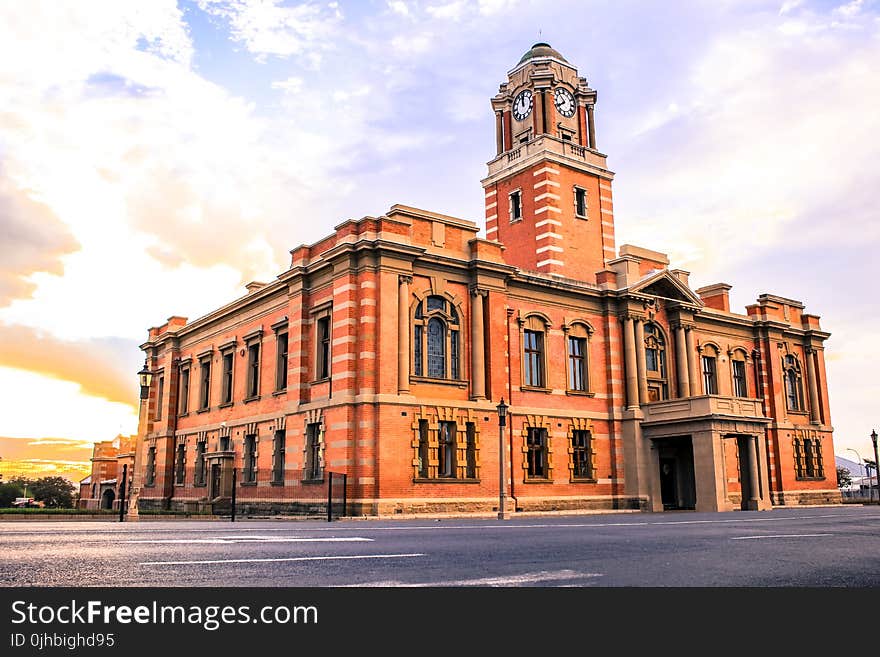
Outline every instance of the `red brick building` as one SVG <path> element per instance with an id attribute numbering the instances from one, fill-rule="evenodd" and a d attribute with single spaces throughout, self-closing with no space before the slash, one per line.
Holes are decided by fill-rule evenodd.
<path id="1" fill-rule="evenodd" d="M 838 499 L 823 348 L 828 335 L 800 302 L 764 293 L 744 314 L 730 311 L 726 283 L 691 290 L 686 270 L 671 269 L 664 254 L 629 245 L 615 246 L 612 174 L 597 146 L 594 113 L 596 93 L 558 51 L 539 43 L 525 54 L 491 102 L 496 115 L 497 152 L 482 183 L 486 200 L 486 239 L 472 222 L 396 204 L 383 216 L 343 222 L 324 241 L 292 250 L 290 267 L 269 284 L 249 284 L 246 295 L 194 322 L 177 316 L 151 331 L 142 347 L 153 379 L 141 404 L 134 487 L 140 507 L 199 508 L 229 499 L 235 469 L 237 502 L 251 509 L 286 511 L 313 498 L 329 471 L 347 474 L 349 510 L 359 515 L 427 511 L 490 511 L 498 507 L 500 459 L 504 462 L 508 509 L 757 509 Z M 500 448 L 497 404 L 503 397 L 510 409 Z"/>
<path id="2" fill-rule="evenodd" d="M 91 460 L 92 468 L 90 475 L 80 482 L 79 507 L 85 509 L 113 509 L 118 507 L 120 497 L 123 471 L 130 477 L 133 473 L 134 454 L 138 436 L 118 436 L 114 439 L 95 443 Z"/>

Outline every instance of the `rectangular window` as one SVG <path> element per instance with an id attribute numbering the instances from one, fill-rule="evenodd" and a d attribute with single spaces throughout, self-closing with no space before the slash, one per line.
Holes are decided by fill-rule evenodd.
<path id="1" fill-rule="evenodd" d="M 811 440 L 806 439 L 803 441 L 804 461 L 804 468 L 806 477 L 815 477 L 815 469 L 813 451 L 813 445 Z"/>
<path id="2" fill-rule="evenodd" d="M 234 355 L 234 350 L 229 350 L 222 354 L 222 385 L 221 404 L 230 404 L 233 400 L 233 377 Z"/>
<path id="3" fill-rule="evenodd" d="M 276 337 L 276 391 L 285 390 L 287 386 L 288 354 L 288 333 L 279 333 Z"/>
<path id="4" fill-rule="evenodd" d="M 456 473 L 455 465 L 455 455 L 456 447 L 455 443 L 456 431 L 456 424 L 453 422 L 442 421 L 439 426 L 438 465 L 438 477 L 454 478 Z"/>
<path id="5" fill-rule="evenodd" d="M 306 448 L 305 479 L 318 480 L 323 479 L 323 474 L 320 456 L 320 423 L 309 423 L 306 429 Z"/>
<path id="6" fill-rule="evenodd" d="M 253 342 L 248 347 L 248 364 L 247 387 L 247 398 L 256 398 L 259 394 L 260 368 L 260 342 Z"/>
<path id="7" fill-rule="evenodd" d="M 466 446 L 466 477 L 469 479 L 476 479 L 476 428 L 474 423 L 470 422 L 466 424 L 467 445 Z"/>
<path id="8" fill-rule="evenodd" d="M 587 194 L 586 190 L 578 187 L 574 187 L 575 207 L 576 216 L 583 218 L 587 218 Z"/>
<path id="9" fill-rule="evenodd" d="M 323 379 L 329 378 L 331 373 L 331 319 L 329 315 L 318 319 L 317 328 L 317 339 L 318 343 L 317 362 L 317 379 Z"/>
<path id="10" fill-rule="evenodd" d="M 185 449 L 186 451 L 185 443 L 180 443 L 177 447 L 175 477 L 175 484 L 185 484 Z"/>
<path id="11" fill-rule="evenodd" d="M 586 430 L 574 430 L 572 433 L 572 477 L 580 479 L 594 479 L 591 459 L 591 432 Z"/>
<path id="12" fill-rule="evenodd" d="M 285 430 L 278 430 L 274 432 L 273 445 L 273 467 L 272 482 L 277 484 L 284 483 L 285 454 L 285 448 L 286 434 Z"/>
<path id="13" fill-rule="evenodd" d="M 162 419 L 162 411 L 164 395 L 164 374 L 160 374 L 158 378 L 157 391 L 157 395 L 155 415 L 155 420 L 158 421 Z"/>
<path id="14" fill-rule="evenodd" d="M 569 337 L 569 390 L 576 391 L 587 391 L 586 380 L 586 339 L 578 337 Z"/>
<path id="15" fill-rule="evenodd" d="M 190 368 L 188 366 L 180 369 L 180 380 L 178 404 L 178 411 L 179 415 L 185 415 L 188 411 L 188 404 L 190 381 Z"/>
<path id="16" fill-rule="evenodd" d="M 527 478 L 545 478 L 548 476 L 546 452 L 547 448 L 547 433 L 546 429 L 540 428 L 528 428 L 527 439 Z"/>
<path id="17" fill-rule="evenodd" d="M 717 389 L 716 364 L 716 358 L 712 356 L 702 356 L 702 365 L 704 389 L 706 395 L 711 395 L 718 394 Z"/>
<path id="18" fill-rule="evenodd" d="M 515 191 L 510 194 L 509 199 L 509 211 L 510 223 L 516 222 L 522 220 L 522 206 L 521 191 Z"/>
<path id="19" fill-rule="evenodd" d="M 210 356 L 200 360 L 200 372 L 201 376 L 200 387 L 200 410 L 205 410 L 209 408 L 209 399 L 211 372 L 211 361 Z"/>
<path id="20" fill-rule="evenodd" d="M 459 363 L 459 332 L 451 329 L 450 334 L 450 354 L 451 378 L 457 380 L 460 378 Z"/>
<path id="21" fill-rule="evenodd" d="M 543 339 L 544 335 L 542 332 L 530 330 L 524 330 L 524 371 L 525 385 L 536 387 L 544 387 L 543 353 Z"/>
<path id="22" fill-rule="evenodd" d="M 219 451 L 230 451 L 232 447 L 231 444 L 231 437 L 227 435 L 219 437 Z"/>
<path id="23" fill-rule="evenodd" d="M 748 397 L 745 370 L 746 372 L 745 361 L 737 360 L 731 360 L 733 382 L 734 396 L 739 397 Z"/>
<path id="24" fill-rule="evenodd" d="M 418 457 L 418 476 L 426 479 L 429 475 L 428 465 L 429 433 L 429 424 L 427 420 L 419 420 L 419 434 Z"/>
<path id="25" fill-rule="evenodd" d="M 156 472 L 156 447 L 149 447 L 147 454 L 147 458 L 145 478 L 145 485 L 152 486 L 155 484 Z"/>
<path id="26" fill-rule="evenodd" d="M 257 447 L 256 443 L 257 437 L 255 434 L 246 434 L 244 441 L 243 464 L 244 466 L 242 479 L 243 483 L 252 483 L 256 482 L 256 471 Z"/>
<path id="27" fill-rule="evenodd" d="M 194 469 L 194 486 L 202 486 L 206 485 L 206 465 L 205 461 L 206 441 L 204 440 L 196 441 L 196 447 Z"/>

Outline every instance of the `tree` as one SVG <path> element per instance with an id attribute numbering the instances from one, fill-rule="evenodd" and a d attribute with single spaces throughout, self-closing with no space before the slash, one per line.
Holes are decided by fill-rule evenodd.
<path id="1" fill-rule="evenodd" d="M 23 489 L 18 480 L 14 479 L 6 482 L 0 483 L 0 508 L 10 508 L 15 499 L 23 496 Z"/>
<path id="2" fill-rule="evenodd" d="M 846 468 L 841 466 L 837 466 L 837 472 L 838 488 L 845 488 L 849 487 L 852 483 L 851 472 Z"/>
<path id="3" fill-rule="evenodd" d="M 55 508 L 73 508 L 73 496 L 76 488 L 71 482 L 64 478 L 59 476 L 49 476 L 40 478 L 29 482 L 28 490 L 33 498 L 38 501 L 42 501 L 46 507 Z"/>

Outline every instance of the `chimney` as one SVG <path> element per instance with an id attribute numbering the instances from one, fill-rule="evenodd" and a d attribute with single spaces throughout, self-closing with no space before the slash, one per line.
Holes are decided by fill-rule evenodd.
<path id="1" fill-rule="evenodd" d="M 728 312 L 730 312 L 729 291 L 732 286 L 725 283 L 719 283 L 698 288 L 696 292 L 707 307 Z"/>

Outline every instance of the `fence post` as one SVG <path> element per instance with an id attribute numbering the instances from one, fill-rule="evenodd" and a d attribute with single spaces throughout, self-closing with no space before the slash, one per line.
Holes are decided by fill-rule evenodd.
<path id="1" fill-rule="evenodd" d="M 236 495 L 237 475 L 237 471 L 233 462 L 232 483 L 231 506 L 231 522 L 235 522 L 236 508 Z"/>
<path id="2" fill-rule="evenodd" d="M 328 487 L 327 510 L 327 518 L 328 522 L 332 522 L 332 489 L 333 473 L 328 471 Z"/>
<path id="3" fill-rule="evenodd" d="M 342 497 L 343 499 L 341 516 L 347 516 L 347 473 L 343 473 L 343 493 Z"/>

